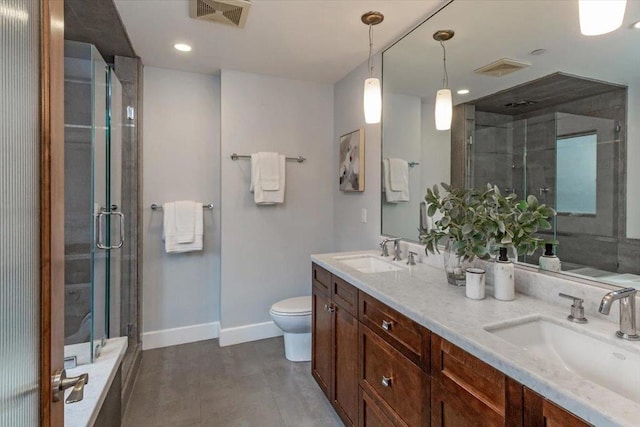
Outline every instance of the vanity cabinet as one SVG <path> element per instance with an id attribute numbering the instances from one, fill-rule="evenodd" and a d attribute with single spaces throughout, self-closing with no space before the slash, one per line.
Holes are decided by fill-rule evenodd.
<path id="1" fill-rule="evenodd" d="M 358 362 L 358 322 L 357 318 L 358 290 L 343 280 L 314 264 L 312 264 L 312 374 L 346 426 L 356 426 L 358 422 L 358 378 L 357 374 Z"/>
<path id="2" fill-rule="evenodd" d="M 475 426 L 583 427 L 590 425 L 532 391 L 508 376 L 338 277 L 313 263 L 312 284 L 313 311 L 312 322 L 312 374 L 346 426 L 372 427 Z"/>

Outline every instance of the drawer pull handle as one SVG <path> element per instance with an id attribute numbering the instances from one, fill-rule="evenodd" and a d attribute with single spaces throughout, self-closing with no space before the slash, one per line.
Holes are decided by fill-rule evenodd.
<path id="1" fill-rule="evenodd" d="M 383 376 L 381 382 L 384 387 L 391 387 L 392 378 L 390 377 Z"/>
<path id="2" fill-rule="evenodd" d="M 394 322 L 383 320 L 381 326 L 384 330 L 389 331 L 391 330 L 393 323 Z"/>

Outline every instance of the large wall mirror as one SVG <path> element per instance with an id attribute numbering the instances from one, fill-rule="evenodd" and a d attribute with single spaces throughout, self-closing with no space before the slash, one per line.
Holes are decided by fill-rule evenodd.
<path id="1" fill-rule="evenodd" d="M 489 182 L 524 199 L 530 194 L 559 211 L 548 237 L 559 240 L 557 251 L 566 273 L 622 286 L 640 286 L 640 31 L 631 25 L 640 20 L 640 1 L 628 1 L 623 25 L 612 33 L 590 37 L 580 34 L 577 0 L 557 1 L 472 1 L 454 0 L 383 53 L 383 169 L 394 171 L 393 164 L 408 164 L 402 173 L 383 174 L 384 188 L 395 186 L 404 191 L 382 192 L 382 233 L 414 241 L 418 240 L 419 212 L 426 188 L 445 181 L 459 187 L 483 187 Z M 451 130 L 439 131 L 435 129 L 434 108 L 436 92 L 443 87 L 443 48 L 432 36 L 439 30 L 453 30 L 456 35 L 445 43 L 448 84 L 453 93 L 453 117 Z M 520 260 L 537 265 L 538 255 Z"/>

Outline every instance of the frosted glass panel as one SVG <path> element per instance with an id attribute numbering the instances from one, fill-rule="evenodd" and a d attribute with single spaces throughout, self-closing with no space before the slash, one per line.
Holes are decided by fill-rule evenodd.
<path id="1" fill-rule="evenodd" d="M 557 167 L 557 211 L 561 213 L 584 214 L 596 214 L 597 159 L 597 134 L 593 134 L 559 139 L 556 143 Z"/>
<path id="2" fill-rule="evenodd" d="M 39 2 L 19 0 L 0 0 L 0 233 L 0 427 L 38 426 L 39 421 L 39 296 L 39 111 Z"/>

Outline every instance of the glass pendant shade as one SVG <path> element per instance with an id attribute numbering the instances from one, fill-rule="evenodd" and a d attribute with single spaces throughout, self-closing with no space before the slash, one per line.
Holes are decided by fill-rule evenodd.
<path id="1" fill-rule="evenodd" d="M 579 0 L 579 10 L 580 30 L 583 35 L 590 36 L 602 35 L 615 30 L 621 26 L 623 21 L 626 5 L 626 0 Z"/>
<path id="2" fill-rule="evenodd" d="M 442 89 L 437 92 L 435 106 L 435 122 L 437 130 L 449 130 L 451 126 L 452 116 L 452 94 L 450 89 Z"/>
<path id="3" fill-rule="evenodd" d="M 380 80 L 376 78 L 367 78 L 364 83 L 364 98 L 363 96 L 365 121 L 368 124 L 375 124 L 380 122 L 381 118 L 381 93 Z"/>

